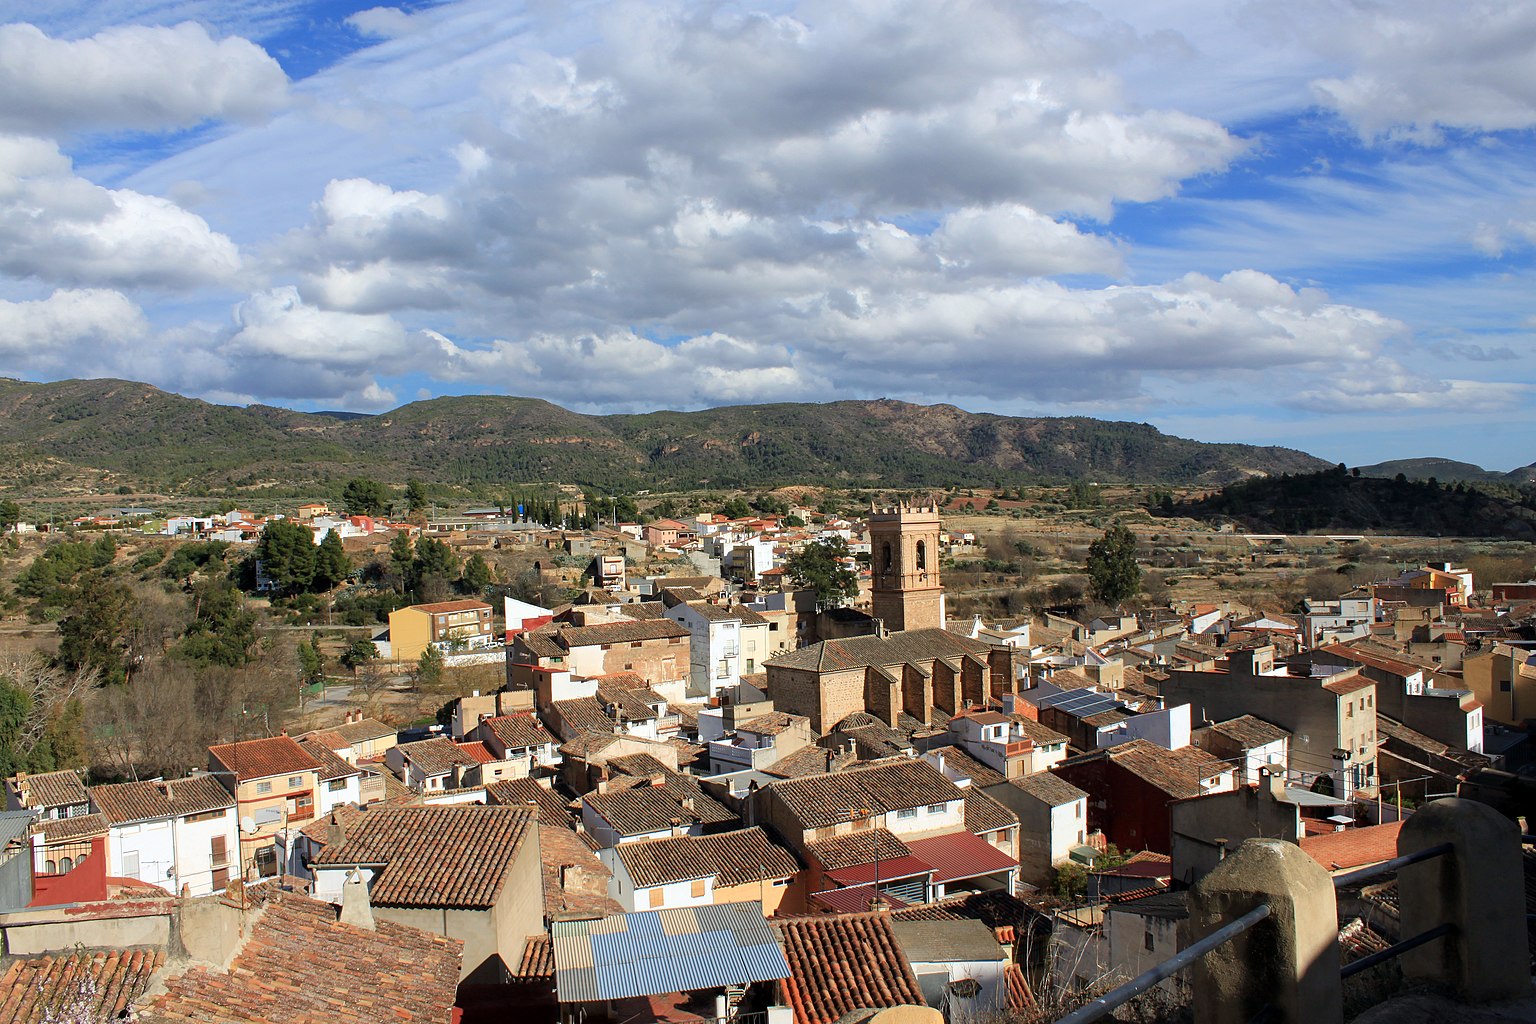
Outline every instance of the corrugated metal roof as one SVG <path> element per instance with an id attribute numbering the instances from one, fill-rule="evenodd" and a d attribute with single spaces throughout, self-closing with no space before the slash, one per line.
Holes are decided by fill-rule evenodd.
<path id="1" fill-rule="evenodd" d="M 826 872 L 827 876 L 844 885 L 855 885 L 873 882 L 877 878 L 883 882 L 925 875 L 931 870 L 930 864 L 925 860 L 910 855 L 852 866 L 834 871 Z"/>
<path id="2" fill-rule="evenodd" d="M 551 930 L 556 969 L 556 988 L 561 1002 L 582 1002 L 664 994 L 787 978 L 789 968 L 757 902 L 745 902 L 614 915 L 600 920 L 552 922 Z"/>
<path id="3" fill-rule="evenodd" d="M 1017 868 L 1018 862 L 1008 854 L 970 832 L 958 832 L 952 834 L 912 841 L 908 844 L 917 858 L 932 866 L 934 883 L 942 883 Z"/>

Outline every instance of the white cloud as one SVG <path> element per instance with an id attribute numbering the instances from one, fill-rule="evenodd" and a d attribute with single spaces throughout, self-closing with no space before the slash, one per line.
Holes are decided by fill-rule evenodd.
<path id="1" fill-rule="evenodd" d="M 390 39 L 409 34 L 418 27 L 409 14 L 399 8 L 379 6 L 356 12 L 346 18 L 344 22 L 362 35 L 385 39 Z"/>
<path id="2" fill-rule="evenodd" d="M 210 119 L 255 120 L 284 104 L 288 79 L 277 62 L 258 46 L 242 38 L 213 39 L 201 25 L 189 21 L 172 27 L 129 25 L 108 28 L 85 40 L 52 39 L 30 23 L 0 25 L 0 94 L 7 98 L 0 106 L 0 128 L 52 135 L 82 127 L 146 129 L 155 130 L 195 124 Z"/>
<path id="3" fill-rule="evenodd" d="M 148 325 L 139 307 L 117 291 L 60 289 L 44 299 L 15 302 L 0 300 L 0 350 L 10 371 L 22 370 L 40 375 L 97 376 L 122 372 L 133 360 L 121 358 L 148 336 Z"/>
<path id="4" fill-rule="evenodd" d="M 230 282 L 242 266 L 238 250 L 226 236 L 213 231 L 202 218 L 165 199 L 128 190 L 105 189 L 75 175 L 69 161 L 52 142 L 30 137 L 0 134 L 0 270 L 18 277 L 30 277 L 53 283 L 181 288 Z"/>
<path id="5" fill-rule="evenodd" d="M 1536 125 L 1536 7 L 1523 0 L 1477 0 L 1449 5 L 1436 0 L 1323 0 L 1303 6 L 1302 24 L 1309 26 L 1308 39 L 1319 51 L 1341 62 L 1348 69 L 1344 74 L 1317 78 L 1312 84 L 1318 100 L 1338 111 L 1367 139 L 1395 136 L 1436 143 L 1443 127 L 1483 132 L 1526 129 Z M 1297 13 L 1288 6 L 1285 17 Z"/>

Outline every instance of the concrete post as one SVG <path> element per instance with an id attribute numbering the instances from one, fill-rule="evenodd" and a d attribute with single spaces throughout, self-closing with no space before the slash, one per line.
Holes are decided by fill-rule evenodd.
<path id="1" fill-rule="evenodd" d="M 1275 839 L 1248 839 L 1192 889 L 1190 909 L 1191 941 L 1197 940 L 1266 902 L 1271 908 L 1271 916 L 1206 955 L 1193 966 L 1195 1020 L 1200 1024 L 1246 1024 L 1270 1003 L 1275 1007 L 1274 1024 L 1341 1024 L 1343 1015 L 1336 896 L 1330 875 L 1295 844 Z"/>
<path id="2" fill-rule="evenodd" d="M 1471 800 L 1451 798 L 1428 802 L 1407 819 L 1398 837 L 1398 855 L 1408 855 L 1449 841 L 1453 846 L 1453 853 L 1402 868 L 1398 874 L 1402 938 L 1414 936 L 1445 922 L 1453 926 L 1451 933 L 1405 954 L 1402 960 L 1405 977 L 1449 985 L 1467 1002 L 1492 1002 L 1529 995 L 1531 977 L 1525 952 L 1527 939 L 1521 842 L 1518 826 L 1491 808 Z"/>

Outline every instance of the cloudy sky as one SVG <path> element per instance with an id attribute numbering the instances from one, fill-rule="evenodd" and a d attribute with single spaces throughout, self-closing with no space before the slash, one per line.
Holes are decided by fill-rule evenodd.
<path id="1" fill-rule="evenodd" d="M 0 0 L 0 374 L 35 380 L 117 375 L 215 401 L 377 411 L 438 394 L 531 394 L 588 412 L 882 396 L 1014 414 L 1078 414 L 1143 421 L 1187 437 L 1290 445 L 1351 464 L 1435 454 L 1506 470 L 1536 460 L 1536 11 L 1530 0 L 1119 0 L 849 0 L 771 4 L 464 0 L 385 7 L 337 0 Z"/>

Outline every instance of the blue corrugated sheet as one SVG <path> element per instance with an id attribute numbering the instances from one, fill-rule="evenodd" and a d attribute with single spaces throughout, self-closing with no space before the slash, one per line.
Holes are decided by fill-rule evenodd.
<path id="1" fill-rule="evenodd" d="M 561 1002 L 582 1002 L 674 993 L 788 978 L 789 968 L 758 903 L 745 902 L 692 908 L 631 913 L 593 922 L 554 922 L 551 928 L 556 966 L 556 987 Z M 677 915 L 691 915 L 696 928 L 679 929 Z M 670 928 L 663 928 L 660 914 L 668 913 Z"/>

